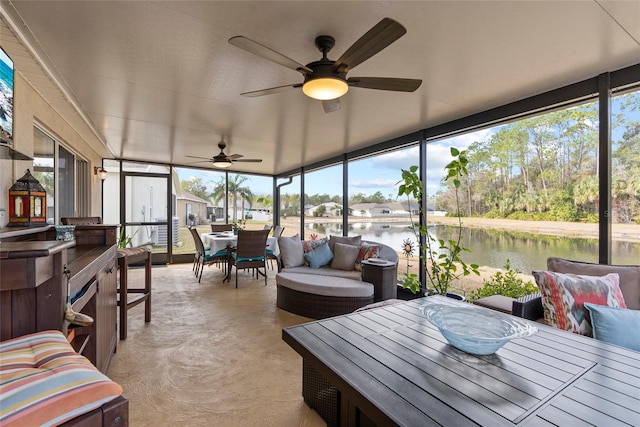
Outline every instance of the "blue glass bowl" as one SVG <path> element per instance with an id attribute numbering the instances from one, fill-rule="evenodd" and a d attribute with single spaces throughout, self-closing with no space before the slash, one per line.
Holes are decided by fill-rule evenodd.
<path id="1" fill-rule="evenodd" d="M 510 340 L 531 335 L 537 332 L 537 328 L 528 322 L 515 317 L 469 304 L 459 305 L 449 305 L 434 303 L 428 303 L 422 308 L 422 312 L 429 321 L 438 328 L 449 344 L 467 353 L 475 355 L 488 355 L 494 353 Z"/>

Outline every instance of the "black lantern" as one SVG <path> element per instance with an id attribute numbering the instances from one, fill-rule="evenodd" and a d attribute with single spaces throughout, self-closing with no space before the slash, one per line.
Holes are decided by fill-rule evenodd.
<path id="1" fill-rule="evenodd" d="M 46 192 L 44 188 L 27 169 L 25 175 L 16 182 L 9 190 L 9 222 L 8 226 L 42 226 L 47 225 L 46 218 Z"/>

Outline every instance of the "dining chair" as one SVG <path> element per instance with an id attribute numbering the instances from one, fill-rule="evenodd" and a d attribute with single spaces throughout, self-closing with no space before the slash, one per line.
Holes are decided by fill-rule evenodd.
<path id="1" fill-rule="evenodd" d="M 265 287 L 267 284 L 266 259 L 266 243 L 270 230 L 239 230 L 236 248 L 229 256 L 229 263 L 227 276 L 225 280 L 230 280 L 231 267 L 235 266 L 236 270 L 235 278 L 236 282 L 236 289 L 238 286 L 238 269 L 255 269 L 256 275 L 263 274 L 265 278 Z M 260 272 L 260 268 L 264 269 L 264 273 Z"/>
<path id="2" fill-rule="evenodd" d="M 216 224 L 212 223 L 211 226 L 211 231 L 214 232 L 219 232 L 232 231 L 232 225 L 230 224 Z"/>
<path id="3" fill-rule="evenodd" d="M 203 255 L 200 250 L 195 233 L 197 233 L 197 229 L 191 226 L 187 226 L 194 242 L 194 259 L 192 267 L 195 276 L 197 277 L 199 269 L 200 260 Z M 205 248 L 205 253 L 208 254 L 209 250 Z M 203 247 L 204 249 L 204 244 Z"/>
<path id="4" fill-rule="evenodd" d="M 200 283 L 204 268 L 205 265 L 217 264 L 222 265 L 224 271 L 226 274 L 226 267 L 228 255 L 227 249 L 218 250 L 215 254 L 211 254 L 209 250 L 205 248 L 200 235 L 195 227 L 191 227 L 190 230 L 194 239 L 198 261 L 194 260 L 196 264 L 195 274 L 198 278 L 198 282 Z"/>
<path id="5" fill-rule="evenodd" d="M 272 270 L 274 269 L 273 264 L 273 260 L 276 260 L 276 262 L 279 262 L 279 257 L 275 255 L 271 249 L 266 249 L 266 256 L 269 261 L 269 264 Z M 282 234 L 284 230 L 284 226 L 276 225 L 273 229 L 273 237 L 277 240 Z"/>

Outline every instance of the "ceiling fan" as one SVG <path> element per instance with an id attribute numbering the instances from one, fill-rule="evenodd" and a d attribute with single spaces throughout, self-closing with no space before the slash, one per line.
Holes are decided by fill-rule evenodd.
<path id="1" fill-rule="evenodd" d="M 258 163 L 262 162 L 262 159 L 247 159 L 241 158 L 245 156 L 238 154 L 234 154 L 228 155 L 223 152 L 226 147 L 226 143 L 222 140 L 217 144 L 220 149 L 220 153 L 210 158 L 206 158 L 202 157 L 185 155 L 185 157 L 200 159 L 205 159 L 202 161 L 207 161 L 212 163 L 215 167 L 224 168 L 230 167 L 233 163 L 238 162 L 249 162 Z M 199 161 L 194 163 L 200 163 Z"/>
<path id="2" fill-rule="evenodd" d="M 353 77 L 347 78 L 347 73 L 356 66 L 375 55 L 405 34 L 406 30 L 402 25 L 390 18 L 384 18 L 347 49 L 337 61 L 328 59 L 327 54 L 335 44 L 335 39 L 328 35 L 318 36 L 315 40 L 315 44 L 322 53 L 323 59 L 309 63 L 305 66 L 261 44 L 243 36 L 236 36 L 229 39 L 229 43 L 256 55 L 299 72 L 304 76 L 304 82 L 243 93 L 241 95 L 251 97 L 261 96 L 280 92 L 294 88 L 302 87 L 302 91 L 309 97 L 323 101 L 323 108 L 326 113 L 340 110 L 340 97 L 347 93 L 350 86 L 371 89 L 406 92 L 414 92 L 421 84 L 423 80 L 415 79 L 376 77 Z"/>

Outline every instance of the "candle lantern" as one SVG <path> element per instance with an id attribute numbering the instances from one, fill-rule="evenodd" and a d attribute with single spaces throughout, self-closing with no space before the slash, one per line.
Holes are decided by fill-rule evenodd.
<path id="1" fill-rule="evenodd" d="M 47 225 L 46 210 L 46 192 L 44 188 L 27 169 L 25 175 L 14 183 L 9 190 L 9 221 L 8 226 L 42 226 Z"/>

